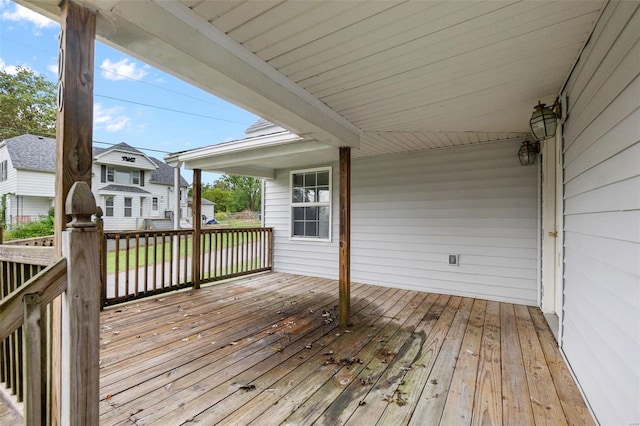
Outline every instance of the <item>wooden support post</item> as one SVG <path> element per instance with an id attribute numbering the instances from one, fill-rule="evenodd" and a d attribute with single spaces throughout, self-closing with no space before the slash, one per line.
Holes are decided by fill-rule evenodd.
<path id="1" fill-rule="evenodd" d="M 202 190 L 201 181 L 201 169 L 194 169 L 193 172 L 192 195 L 193 230 L 192 251 L 192 280 L 194 288 L 196 289 L 200 288 L 200 274 L 201 270 L 200 266 L 201 238 L 201 226 L 202 222 L 201 213 Z"/>
<path id="2" fill-rule="evenodd" d="M 42 380 L 44 376 L 42 368 L 41 350 L 42 346 L 40 326 L 41 320 L 41 312 L 40 297 L 38 293 L 25 295 L 23 300 L 24 310 L 23 338 L 24 368 L 23 374 L 26 387 L 24 398 L 25 402 L 24 409 L 24 424 L 30 426 L 39 426 L 43 424 L 43 415 L 41 402 L 43 394 Z"/>
<path id="3" fill-rule="evenodd" d="M 62 255 L 61 235 L 66 227 L 67 219 L 65 204 L 69 190 L 75 181 L 91 182 L 92 154 L 94 60 L 94 46 L 96 27 L 96 14 L 78 2 L 64 1 L 61 5 L 61 25 L 59 51 L 58 94 L 58 108 L 56 129 L 55 212 L 55 251 L 58 256 Z M 60 418 L 61 405 L 60 396 L 61 332 L 61 302 L 59 298 L 51 304 L 51 393 L 48 397 L 51 402 L 49 415 L 53 426 L 62 424 Z"/>
<path id="4" fill-rule="evenodd" d="M 100 298 L 100 269 L 98 231 L 96 225 L 91 220 L 91 216 L 96 213 L 96 204 L 89 185 L 85 182 L 78 182 L 71 188 L 66 205 L 66 211 L 70 213 L 72 219 L 63 235 L 63 253 L 67 261 L 67 290 L 63 295 L 62 324 L 62 400 L 61 425 L 77 426 L 84 425 L 90 426 L 98 425 L 99 417 L 99 324 Z"/>
<path id="5" fill-rule="evenodd" d="M 343 146 L 340 150 L 340 195 L 339 218 L 340 222 L 339 231 L 339 326 L 346 327 L 350 322 L 350 251 L 351 217 L 351 149 Z"/>
<path id="6" fill-rule="evenodd" d="M 66 228 L 67 218 L 65 207 L 67 196 L 74 182 L 83 181 L 91 185 L 92 161 L 93 91 L 94 75 L 94 45 L 96 26 L 96 14 L 77 2 L 64 1 L 61 7 L 62 11 L 59 53 L 58 111 L 56 129 L 55 235 L 59 239 L 62 231 Z M 57 252 L 61 255 L 61 244 L 56 244 Z"/>

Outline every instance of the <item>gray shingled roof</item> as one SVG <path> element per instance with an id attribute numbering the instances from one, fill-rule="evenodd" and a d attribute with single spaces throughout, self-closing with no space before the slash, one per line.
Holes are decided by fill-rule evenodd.
<path id="1" fill-rule="evenodd" d="M 261 118 L 258 120 L 250 126 L 245 130 L 245 134 L 249 134 L 269 127 L 273 127 L 275 125 L 274 124 L 264 119 Z"/>
<path id="2" fill-rule="evenodd" d="M 173 168 L 161 160 L 153 157 L 149 157 L 158 165 L 158 168 L 151 173 L 150 182 L 169 185 L 173 185 L 173 175 L 174 173 Z M 180 187 L 187 187 L 189 186 L 186 180 L 180 175 Z"/>
<path id="3" fill-rule="evenodd" d="M 144 193 L 149 194 L 151 193 L 147 191 L 138 187 L 132 186 L 119 185 L 115 184 L 111 184 L 106 186 L 99 189 L 97 190 L 100 191 L 114 191 L 119 192 L 140 193 Z"/>
<path id="4" fill-rule="evenodd" d="M 55 139 L 37 136 L 28 134 L 4 140 L 6 145 L 14 168 L 21 169 L 55 172 Z M 173 168 L 157 158 L 149 157 L 155 162 L 158 168 L 151 172 L 150 182 L 167 185 L 173 185 Z M 137 149 L 123 142 L 107 148 L 101 148 L 93 146 L 92 153 L 94 158 L 108 151 L 117 150 L 145 155 Z M 181 176 L 181 187 L 188 187 L 187 181 Z"/>
<path id="5" fill-rule="evenodd" d="M 55 140 L 50 138 L 42 137 L 29 134 L 27 134 L 4 140 L 14 168 L 19 169 L 23 169 L 55 172 Z"/>

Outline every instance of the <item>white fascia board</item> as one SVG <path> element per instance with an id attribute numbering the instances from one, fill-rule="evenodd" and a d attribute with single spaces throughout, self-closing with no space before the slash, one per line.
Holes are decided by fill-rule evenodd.
<path id="1" fill-rule="evenodd" d="M 271 134 L 241 139 L 233 141 L 217 144 L 176 153 L 169 154 L 164 158 L 166 159 L 170 156 L 184 162 L 205 157 L 209 157 L 240 152 L 245 152 L 249 150 L 280 145 L 303 140 L 303 138 L 290 132 L 286 131 Z"/>
<path id="2" fill-rule="evenodd" d="M 290 155 L 308 153 L 333 147 L 315 141 L 295 140 L 293 141 L 276 143 L 257 146 L 250 146 L 240 150 L 211 152 L 210 150 L 207 156 L 204 152 L 199 155 L 194 155 L 187 159 L 183 157 L 179 158 L 184 162 L 186 169 L 198 169 L 210 171 L 217 168 L 255 165 L 259 165 L 265 161 L 277 157 L 284 157 Z"/>
<path id="3" fill-rule="evenodd" d="M 212 170 L 215 172 L 228 174 L 254 177 L 264 179 L 271 180 L 275 179 L 275 170 L 269 168 L 253 167 L 247 166 L 245 167 L 233 167 L 223 168 Z"/>
<path id="4" fill-rule="evenodd" d="M 265 76 L 272 81 L 268 90 L 275 90 L 282 93 L 276 93 L 269 97 L 274 100 L 280 98 L 290 98 L 283 99 L 285 104 L 291 102 L 293 111 L 298 111 L 297 107 L 302 106 L 301 113 L 303 119 L 313 125 L 318 127 L 320 131 L 329 133 L 338 138 L 338 146 L 347 146 L 358 148 L 360 130 L 311 94 L 250 51 L 204 19 L 183 3 L 172 0 L 151 0 L 156 4 L 176 18 L 185 23 L 212 42 L 219 48 L 230 53 L 240 62 L 235 64 L 232 76 L 241 74 L 238 65 L 242 67 L 244 71 L 261 77 Z M 268 89 L 250 77 L 249 82 L 255 81 L 256 89 L 262 90 Z M 308 109 L 304 105 L 292 105 L 303 103 L 311 107 L 311 115 L 307 115 L 302 112 Z"/>
<path id="5" fill-rule="evenodd" d="M 359 148 L 360 130 L 305 90 L 181 3 L 176 1 L 120 1 L 112 8 L 105 10 L 99 0 L 86 0 L 84 4 L 99 9 L 97 34 L 108 43 L 136 57 L 237 105 L 299 135 L 310 136 L 336 147 L 343 146 Z"/>

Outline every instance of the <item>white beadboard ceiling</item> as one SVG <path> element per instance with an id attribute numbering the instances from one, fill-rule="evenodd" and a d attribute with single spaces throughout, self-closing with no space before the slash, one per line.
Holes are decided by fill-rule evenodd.
<path id="1" fill-rule="evenodd" d="M 293 1 L 248 0 L 244 1 L 175 0 L 83 0 L 87 6 L 98 11 L 98 38 L 304 137 L 332 147 L 354 146 L 354 157 L 435 148 L 522 137 L 528 135 L 528 120 L 538 100 L 553 102 L 592 29 L 605 1 Z M 54 18 L 58 16 L 57 0 L 17 0 L 24 5 Z"/>

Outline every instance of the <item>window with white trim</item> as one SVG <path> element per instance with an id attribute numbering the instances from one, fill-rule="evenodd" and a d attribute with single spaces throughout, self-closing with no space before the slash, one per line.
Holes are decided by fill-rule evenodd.
<path id="1" fill-rule="evenodd" d="M 0 181 L 6 181 L 8 178 L 8 160 L 2 160 L 4 161 L 0 162 Z"/>
<path id="2" fill-rule="evenodd" d="M 106 196 L 105 199 L 105 216 L 113 217 L 114 213 L 114 197 L 112 196 Z"/>
<path id="3" fill-rule="evenodd" d="M 132 198 L 130 197 L 125 197 L 124 200 L 124 217 L 132 217 Z"/>
<path id="4" fill-rule="evenodd" d="M 152 197 L 152 210 L 154 211 L 158 211 L 159 207 L 159 201 L 158 197 Z"/>
<path id="5" fill-rule="evenodd" d="M 107 167 L 106 172 L 106 178 L 107 182 L 115 182 L 115 168 L 113 167 Z"/>
<path id="6" fill-rule="evenodd" d="M 131 172 L 131 184 L 140 185 L 140 172 L 139 170 L 135 170 Z"/>
<path id="7" fill-rule="evenodd" d="M 331 167 L 297 171 L 292 171 L 290 175 L 291 187 L 291 237 L 300 238 L 324 240 L 330 240 L 331 212 Z"/>

